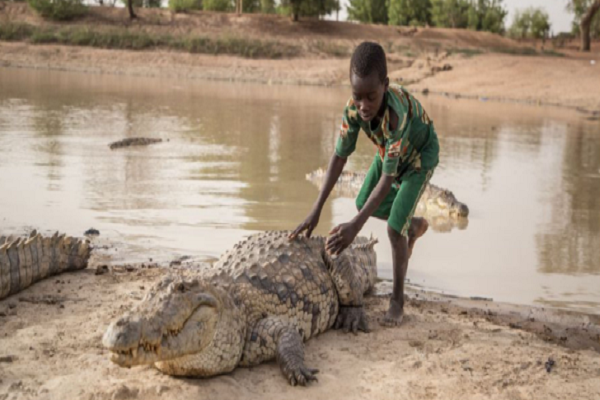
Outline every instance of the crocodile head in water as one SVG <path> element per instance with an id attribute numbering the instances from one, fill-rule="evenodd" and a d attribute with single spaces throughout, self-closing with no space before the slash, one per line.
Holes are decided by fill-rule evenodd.
<path id="1" fill-rule="evenodd" d="M 467 205 L 458 201 L 452 192 L 448 190 L 440 188 L 434 185 L 429 185 L 428 189 L 424 195 L 428 203 L 428 209 L 432 209 L 447 210 L 448 215 L 453 217 L 466 218 L 469 214 L 469 209 Z M 430 207 L 432 202 L 436 207 Z"/>
<path id="2" fill-rule="evenodd" d="M 159 370 L 172 375 L 186 375 L 207 376 L 230 371 L 234 368 L 241 356 L 245 332 L 239 310 L 224 290 L 196 279 L 177 277 L 167 277 L 152 287 L 146 296 L 134 309 L 110 324 L 103 338 L 103 344 L 111 353 L 111 360 L 121 366 L 130 366 L 146 364 L 154 364 Z"/>

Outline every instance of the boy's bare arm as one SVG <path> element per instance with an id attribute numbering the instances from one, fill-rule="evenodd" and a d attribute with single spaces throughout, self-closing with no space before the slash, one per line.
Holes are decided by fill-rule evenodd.
<path id="1" fill-rule="evenodd" d="M 308 238 L 316 226 L 317 226 L 322 208 L 341 174 L 348 158 L 339 157 L 334 151 L 326 172 L 323 185 L 320 190 L 319 195 L 308 216 L 289 236 L 290 239 L 293 239 L 305 230 Z"/>

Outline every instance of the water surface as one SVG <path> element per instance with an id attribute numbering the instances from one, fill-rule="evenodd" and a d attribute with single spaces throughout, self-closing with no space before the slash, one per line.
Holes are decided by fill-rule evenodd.
<path id="1" fill-rule="evenodd" d="M 307 172 L 326 166 L 334 147 L 342 109 L 349 95 L 348 89 L 278 86 L 132 78 L 39 71 L 0 69 L 0 229 L 13 230 L 29 226 L 80 235 L 91 226 L 101 231 L 102 237 L 129 243 L 129 259 L 166 258 L 187 254 L 213 259 L 245 236 L 260 230 L 293 228 L 305 217 L 317 195 L 317 189 L 303 178 Z M 544 305 L 599 313 L 600 300 L 600 124 L 559 108 L 546 108 L 429 97 L 421 100 L 437 126 L 442 150 L 441 161 L 431 182 L 450 189 L 472 210 L 467 228 L 446 233 L 430 232 L 418 243 L 407 273 L 411 283 L 450 294 L 491 297 L 504 302 Z M 325 234 L 336 224 L 348 221 L 355 213 L 353 200 L 334 196 L 324 208 L 317 234 Z M 369 220 L 362 233 L 378 235 L 379 276 L 391 278 L 391 256 L 384 222 Z M 160 137 L 169 141 L 156 145 L 110 151 L 109 142 L 135 136 Z M 360 171 L 368 168 L 374 153 L 373 146 L 363 137 L 346 168 Z"/>

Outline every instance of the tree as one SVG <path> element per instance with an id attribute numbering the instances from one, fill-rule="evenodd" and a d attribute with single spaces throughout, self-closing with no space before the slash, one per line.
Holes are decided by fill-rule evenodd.
<path id="1" fill-rule="evenodd" d="M 532 9 L 531 18 L 531 34 L 533 38 L 540 39 L 546 39 L 549 33 L 551 26 L 548 13 L 540 8 L 535 8 L 537 9 Z"/>
<path id="2" fill-rule="evenodd" d="M 540 39 L 545 39 L 550 31 L 549 15 L 542 8 L 532 8 L 534 7 L 521 11 L 522 10 L 517 10 L 512 24 L 509 30 L 509 36 L 523 39 L 529 37 Z"/>
<path id="3" fill-rule="evenodd" d="M 389 0 L 389 5 L 387 10 L 389 18 L 389 25 L 403 25 L 418 26 L 431 25 L 431 0 Z"/>
<path id="4" fill-rule="evenodd" d="M 337 0 L 281 0 L 277 10 L 278 13 L 291 16 L 293 21 L 298 21 L 300 16 L 313 17 L 318 17 L 326 15 L 336 10 L 338 2 Z"/>
<path id="5" fill-rule="evenodd" d="M 388 12 L 386 8 L 386 0 L 350 0 L 348 8 L 348 16 L 350 20 L 358 21 L 364 23 L 371 23 L 388 24 Z M 400 0 L 403 1 L 407 0 Z"/>
<path id="6" fill-rule="evenodd" d="M 500 34 L 504 33 L 504 19 L 508 13 L 503 7 L 502 0 L 474 0 L 471 4 L 468 14 L 468 25 L 469 29 L 480 31 L 487 31 Z"/>
<path id="7" fill-rule="evenodd" d="M 434 25 L 439 27 L 460 28 L 467 28 L 468 24 L 468 14 L 470 7 L 470 2 L 467 0 L 432 0 L 431 13 L 431 18 Z"/>
<path id="8" fill-rule="evenodd" d="M 512 25 L 509 30 L 509 35 L 514 38 L 525 39 L 528 35 L 531 28 L 531 14 L 529 10 L 516 10 Z"/>
<path id="9" fill-rule="evenodd" d="M 127 6 L 130 20 L 137 18 L 137 16 L 134 11 L 133 8 L 133 0 L 127 0 Z"/>
<path id="10" fill-rule="evenodd" d="M 266 14 L 270 14 L 275 13 L 275 1 L 273 0 L 260 0 L 260 12 Z"/>
<path id="11" fill-rule="evenodd" d="M 600 10 L 600 0 L 570 0 L 568 8 L 575 12 L 575 22 L 579 24 L 579 30 L 581 38 L 581 45 L 580 47 L 581 51 L 589 52 L 591 49 L 591 29 L 593 25 L 598 26 L 600 17 L 594 17 L 598 15 L 598 10 Z"/>

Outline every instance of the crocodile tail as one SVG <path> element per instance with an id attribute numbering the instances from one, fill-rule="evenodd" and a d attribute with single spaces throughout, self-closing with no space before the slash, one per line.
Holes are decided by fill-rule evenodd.
<path id="1" fill-rule="evenodd" d="M 79 239 L 56 233 L 51 237 L 45 237 L 33 230 L 27 237 L 21 237 L 14 239 L 10 237 L 0 237 L 0 299 L 19 292 L 33 284 L 49 276 L 64 272 L 86 268 L 91 252 L 91 247 L 88 239 Z"/>

